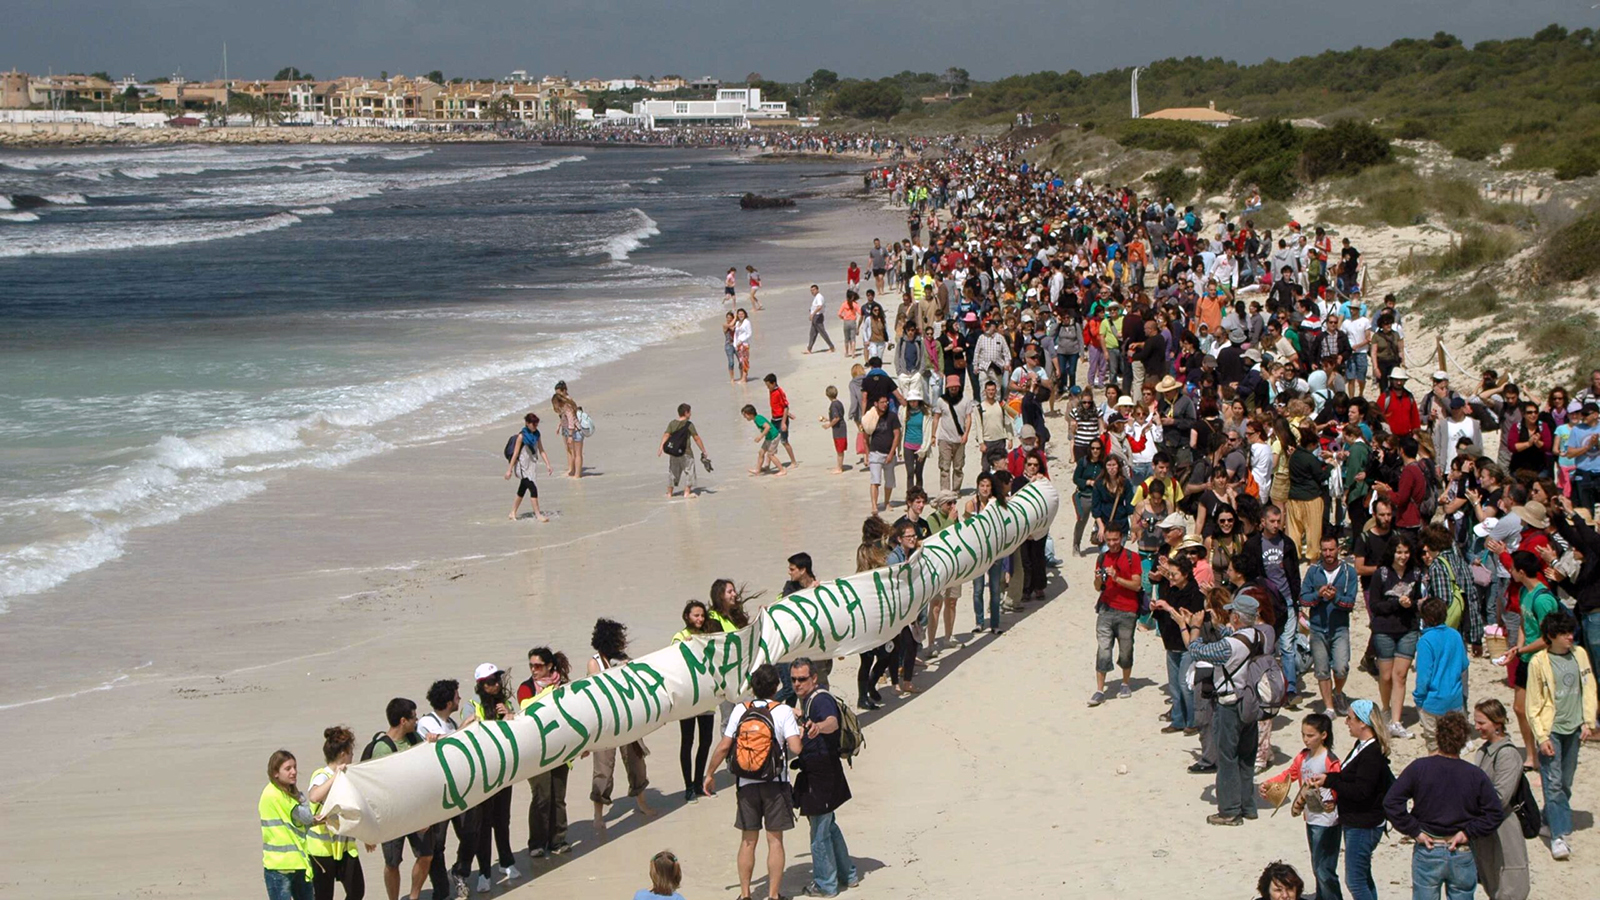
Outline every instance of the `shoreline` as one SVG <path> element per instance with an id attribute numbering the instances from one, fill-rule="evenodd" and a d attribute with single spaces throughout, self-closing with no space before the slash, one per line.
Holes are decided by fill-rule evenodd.
<path id="1" fill-rule="evenodd" d="M 666 645 L 683 603 L 721 574 L 764 585 L 780 574 L 791 525 L 787 520 L 743 521 L 783 498 L 803 477 L 753 479 L 743 475 L 754 449 L 737 405 L 765 402 L 759 384 L 727 388 L 716 313 L 683 333 L 567 380 L 600 426 L 589 450 L 590 478 L 539 480 L 553 523 L 505 522 L 511 494 L 496 453 L 509 425 L 494 425 L 367 460 L 149 531 L 130 543 L 129 553 L 42 597 L 15 604 L 7 616 L 5 677 L 18 703 L 8 707 L 24 740 L 8 744 L 6 821 L 29 821 L 0 851 L 12 884 L 50 884 L 56 897 L 110 897 L 126 893 L 119 885 L 160 881 L 173 837 L 227 835 L 210 872 L 175 889 L 174 896 L 236 896 L 260 890 L 255 828 L 235 828 L 259 784 L 258 757 L 282 744 L 315 763 L 321 727 L 342 722 L 363 734 L 381 725 L 382 707 L 391 695 L 421 697 L 434 677 L 467 679 L 481 656 L 515 670 L 528 646 L 548 642 L 582 661 L 594 616 L 608 614 L 632 625 L 637 653 Z M 766 311 L 759 314 L 753 374 L 790 371 L 789 349 L 806 328 L 803 283 L 855 242 L 836 227 L 853 212 L 813 211 L 736 252 L 764 265 Z M 652 455 L 658 429 L 687 397 L 718 469 L 700 479 L 706 495 L 691 503 L 664 500 L 665 463 Z M 165 779 L 127 786 L 128 767 L 165 767 L 179 757 L 189 778 L 176 797 Z M 48 847 L 70 838 L 90 852 L 68 877 L 41 863 Z M 132 830 L 108 826 L 111 794 L 146 822 Z M 675 586 L 662 597 L 638 590 L 640 570 L 657 569 Z M 816 449 L 796 449 L 821 474 L 824 433 L 815 428 Z M 655 783 L 676 781 L 663 738 Z M 702 554 L 702 547 L 747 547 L 749 559 Z M 796 408 L 815 415 L 823 398 L 795 397 Z M 66 636 L 88 631 L 103 635 L 91 648 Z M 86 740 L 73 725 L 88 717 L 98 725 Z M 636 564 L 618 567 L 611 554 L 626 549 Z M 547 399 L 534 403 L 553 437 Z M 818 548 L 819 557 L 838 558 L 842 548 Z M 533 385 L 528 393 L 544 399 L 549 386 Z M 552 462 L 565 462 L 558 440 Z"/>

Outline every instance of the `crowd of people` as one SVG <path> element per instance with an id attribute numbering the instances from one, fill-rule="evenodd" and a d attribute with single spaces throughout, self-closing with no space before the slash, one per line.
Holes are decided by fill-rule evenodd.
<path id="1" fill-rule="evenodd" d="M 1094 707 L 1132 699 L 1135 644 L 1159 638 L 1167 668 L 1160 733 L 1196 741 L 1190 772 L 1215 779 L 1215 826 L 1238 826 L 1285 802 L 1304 820 L 1315 897 L 1377 897 L 1371 855 L 1390 828 L 1411 842 L 1413 896 L 1467 898 L 1480 883 L 1494 900 L 1530 897 L 1527 841 L 1542 836 L 1553 860 L 1567 860 L 1579 747 L 1597 728 L 1594 650 L 1600 643 L 1600 369 L 1576 392 L 1556 386 L 1539 399 L 1494 370 L 1463 387 L 1444 369 L 1418 384 L 1406 364 L 1404 315 L 1393 295 L 1369 300 L 1361 250 L 1314 227 L 1260 228 L 1247 211 L 1205 221 L 1193 207 L 1036 168 L 1016 144 L 973 142 L 869 172 L 868 183 L 907 209 L 908 238 L 874 245 L 847 271 L 845 300 L 835 311 L 812 286 L 811 337 L 834 351 L 826 320 L 843 321 L 849 402 L 831 386 L 824 417 L 843 473 L 852 433 L 870 504 L 855 565 L 860 572 L 907 558 L 932 531 L 1001 503 L 1029 480 L 1071 477 L 1073 553 L 1094 556 Z M 811 822 L 812 896 L 831 896 L 857 877 L 834 811 L 850 797 L 840 759 L 854 714 L 827 691 L 833 660 L 802 660 L 752 673 L 753 701 L 680 723 L 686 801 L 712 794 L 715 770 L 759 731 L 773 759 L 735 761 L 741 897 L 750 897 L 757 848 L 766 832 L 768 896 L 777 897 L 795 807 Z M 329 729 L 326 766 L 300 795 L 292 757 L 273 756 L 261 811 L 269 892 L 360 885 L 353 845 L 317 831 L 317 803 L 354 748 L 348 729 Z M 518 877 L 507 835 L 511 789 L 456 818 L 457 861 L 444 865 L 445 823 L 384 846 L 386 885 L 399 885 L 402 847 L 412 846 L 411 897 L 427 882 L 464 891 L 475 860 L 484 890 L 495 854 L 507 876 Z M 916 624 L 860 657 L 855 710 L 883 704 L 882 683 L 914 696 L 917 663 L 955 647 L 956 589 L 930 599 Z M 1004 634 L 1002 617 L 1050 593 L 1054 540 L 1031 540 L 972 580 L 973 633 Z M 505 718 L 570 676 L 565 656 L 536 647 L 528 681 L 514 692 L 494 663 L 478 668 L 469 718 Z M 375 756 L 449 733 L 460 705 L 453 681 L 429 689 L 435 731 L 406 699 L 390 703 L 387 731 L 367 747 Z M 530 804 L 530 857 L 565 852 L 565 770 L 536 777 Z M 772 373 L 766 410 L 743 406 L 759 446 L 755 473 L 783 472 L 793 410 Z M 617 752 L 642 816 L 647 779 L 642 745 L 594 755 L 595 833 L 604 834 Z M 688 604 L 680 637 L 744 626 L 746 592 L 719 580 L 707 601 Z M 595 627 L 591 673 L 626 659 L 626 629 L 602 619 Z M 1503 667 L 1514 703 L 1473 698 L 1472 659 Z M 1301 750 L 1272 778 L 1274 721 L 1298 712 Z M 681 459 L 697 436 L 685 405 L 662 435 L 661 450 Z M 1262 897 L 1308 889 L 1292 867 L 1278 862 L 1261 876 Z M 508 479 L 547 459 L 533 431 L 518 437 Z M 738 349 L 742 308 L 728 314 L 729 378 L 749 379 Z M 796 553 L 783 594 L 817 582 L 809 554 Z M 1397 773 L 1390 767 L 1394 742 L 1416 740 L 1428 751 Z M 1351 662 L 1371 676 L 1369 699 L 1351 695 Z M 885 522 L 903 469 L 902 517 Z M 1364 616 L 1369 640 L 1356 647 L 1351 624 Z M 967 452 L 977 452 L 979 473 L 965 485 Z M 784 759 L 798 760 L 801 775 L 791 787 Z"/>
<path id="2" fill-rule="evenodd" d="M 868 155 L 879 158 L 901 158 L 919 153 L 933 142 L 931 138 L 882 135 L 872 133 L 836 132 L 813 129 L 740 129 L 709 127 L 648 128 L 632 126 L 595 125 L 591 126 L 561 126 L 551 125 L 518 133 L 533 141 L 549 144 L 591 144 L 661 146 L 683 148 L 727 149 L 827 155 L 845 154 Z"/>
<path id="3" fill-rule="evenodd" d="M 1158 634 L 1168 664 L 1163 733 L 1199 738 L 1199 758 L 1189 771 L 1216 777 L 1217 826 L 1256 818 L 1255 776 L 1271 767 L 1274 716 L 1305 707 L 1304 752 L 1262 791 L 1290 782 L 1299 788 L 1320 897 L 1340 897 L 1335 868 L 1343 839 L 1346 887 L 1356 898 L 1374 897 L 1370 853 L 1388 825 L 1415 839 L 1413 877 L 1419 896 L 1466 896 L 1480 878 L 1496 899 L 1528 896 L 1523 831 L 1501 827 L 1515 802 L 1505 727 L 1514 718 L 1522 770 L 1539 772 L 1549 853 L 1566 860 L 1578 745 L 1597 725 L 1592 657 L 1600 638 L 1600 537 L 1593 525 L 1600 461 L 1600 369 L 1574 394 L 1556 386 L 1540 401 L 1494 370 L 1459 391 L 1443 369 L 1416 388 L 1406 365 L 1404 317 L 1393 295 L 1369 301 L 1359 248 L 1291 221 L 1275 234 L 1250 218 L 1256 203 L 1206 222 L 1194 208 L 1034 168 L 1015 147 L 981 144 L 880 170 L 875 181 L 907 210 L 909 239 L 897 242 L 872 275 L 901 272 L 894 336 L 904 402 L 927 385 L 933 415 L 958 426 L 940 437 L 940 489 L 960 491 L 965 444 L 976 443 L 986 470 L 1017 446 L 1072 473 L 1074 551 L 1094 553 L 1096 661 L 1090 707 L 1131 696 L 1134 643 L 1144 630 Z M 1496 700 L 1471 704 L 1468 660 L 1488 654 L 1515 689 L 1511 716 Z M 1352 617 L 1364 608 L 1371 639 L 1355 658 L 1375 679 L 1376 701 L 1348 697 Z M 1388 742 L 1421 737 L 1429 753 L 1389 784 Z M 1332 754 L 1332 718 L 1343 717 L 1356 745 L 1342 760 Z M 1484 740 L 1477 767 L 1458 758 L 1473 730 Z"/>

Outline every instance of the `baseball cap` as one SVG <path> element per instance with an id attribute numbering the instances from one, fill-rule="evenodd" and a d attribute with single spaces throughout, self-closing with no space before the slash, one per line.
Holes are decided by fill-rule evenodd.
<path id="1" fill-rule="evenodd" d="M 1023 425 L 1020 434 L 1021 440 L 1036 439 L 1037 435 L 1034 427 L 1030 425 Z"/>
<path id="2" fill-rule="evenodd" d="M 1231 602 L 1225 605 L 1224 609 L 1244 615 L 1255 616 L 1260 613 L 1260 605 L 1255 597 L 1242 593 L 1235 596 Z"/>
<path id="3" fill-rule="evenodd" d="M 1581 412 L 1586 415 L 1597 413 L 1600 413 L 1600 404 L 1590 401 L 1592 402 L 1585 402 L 1581 408 Z"/>
<path id="4" fill-rule="evenodd" d="M 1451 410 L 1464 408 L 1466 405 L 1466 401 L 1462 398 L 1458 396 L 1451 399 L 1449 406 Z"/>
<path id="5" fill-rule="evenodd" d="M 1110 415 L 1107 420 L 1108 424 L 1111 425 L 1121 424 L 1126 421 L 1126 417 L 1119 412 L 1117 412 Z"/>
<path id="6" fill-rule="evenodd" d="M 1443 370 L 1437 370 L 1432 373 L 1432 380 L 1436 382 L 1449 380 L 1449 376 L 1447 372 Z"/>
<path id="7" fill-rule="evenodd" d="M 493 663 L 486 662 L 477 666 L 474 677 L 476 681 L 483 681 L 492 678 L 500 673 L 501 669 Z"/>
<path id="8" fill-rule="evenodd" d="M 1188 524 L 1184 515 L 1175 512 L 1170 513 L 1159 522 L 1157 527 L 1163 530 L 1175 528 L 1182 528 L 1186 529 Z"/>

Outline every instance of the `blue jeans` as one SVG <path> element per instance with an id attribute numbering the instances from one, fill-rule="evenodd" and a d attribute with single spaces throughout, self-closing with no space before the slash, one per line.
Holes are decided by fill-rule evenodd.
<path id="1" fill-rule="evenodd" d="M 985 574 L 973 579 L 973 604 L 975 616 L 975 627 L 981 628 L 985 626 L 983 595 L 986 585 L 989 593 L 989 627 L 998 628 L 1000 623 L 1000 608 L 1003 591 L 1004 560 L 993 563 Z"/>
<path id="2" fill-rule="evenodd" d="M 1470 846 L 1465 844 L 1453 851 L 1441 843 L 1429 848 L 1418 842 L 1413 849 L 1412 872 L 1412 900 L 1438 900 L 1442 887 L 1448 900 L 1472 900 L 1477 884 L 1476 864 Z"/>
<path id="3" fill-rule="evenodd" d="M 1060 375 L 1058 384 L 1063 384 L 1069 388 L 1077 384 L 1076 373 L 1080 354 L 1058 354 L 1058 360 Z"/>
<path id="4" fill-rule="evenodd" d="M 1280 631 L 1278 650 L 1286 683 L 1286 698 L 1292 698 L 1298 691 L 1297 652 L 1295 644 L 1298 631 L 1298 610 L 1291 605 L 1288 612 L 1288 621 Z"/>
<path id="5" fill-rule="evenodd" d="M 1600 609 L 1579 616 L 1583 639 L 1592 665 L 1600 658 Z"/>
<path id="6" fill-rule="evenodd" d="M 302 870 L 287 872 L 264 869 L 264 877 L 268 900 L 313 900 L 314 895 L 311 881 L 306 871 Z"/>
<path id="7" fill-rule="evenodd" d="M 1581 731 L 1568 734 L 1553 734 L 1549 737 L 1555 751 L 1552 757 L 1539 752 L 1539 761 L 1544 803 L 1544 816 L 1552 838 L 1565 838 L 1572 833 L 1573 827 L 1570 803 L 1580 744 Z"/>
<path id="8" fill-rule="evenodd" d="M 1340 852 L 1341 832 L 1339 826 L 1321 826 L 1308 824 L 1306 828 L 1308 845 L 1310 851 L 1315 877 L 1315 900 L 1343 900 L 1337 871 Z"/>
<path id="9" fill-rule="evenodd" d="M 847 846 L 833 812 L 807 817 L 811 839 L 811 851 L 813 862 L 813 882 L 826 894 L 834 894 L 857 879 L 857 869 L 849 854 Z M 840 884 L 842 874 L 844 883 Z"/>
<path id="10" fill-rule="evenodd" d="M 1342 826 L 1345 848 L 1345 882 L 1353 900 L 1377 900 L 1376 887 L 1372 872 L 1372 856 L 1385 831 L 1384 825 L 1372 828 L 1363 828 Z"/>
<path id="11" fill-rule="evenodd" d="M 1191 657 L 1186 651 L 1168 651 L 1166 653 L 1167 662 L 1168 692 L 1172 700 L 1171 725 L 1177 728 L 1189 728 L 1194 726 L 1194 700 L 1192 691 L 1184 683 L 1183 674 Z"/>
<path id="12" fill-rule="evenodd" d="M 1248 809 L 1253 815 L 1255 809 L 1256 793 L 1253 777 L 1259 732 L 1259 722 L 1242 722 L 1236 704 L 1220 704 L 1216 706 L 1212 724 L 1218 751 L 1216 790 L 1220 815 L 1228 817 L 1242 816 Z"/>

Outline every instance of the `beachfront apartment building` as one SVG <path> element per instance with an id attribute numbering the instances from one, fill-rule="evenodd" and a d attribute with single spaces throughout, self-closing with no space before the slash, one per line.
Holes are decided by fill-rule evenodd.
<path id="1" fill-rule="evenodd" d="M 750 128 L 753 122 L 770 119 L 785 119 L 789 116 L 787 104 L 782 102 L 763 101 L 759 88 L 719 88 L 714 100 L 642 100 L 633 104 L 633 114 L 649 128 L 677 126 L 701 126 L 735 128 Z"/>
<path id="2" fill-rule="evenodd" d="M 13 109 L 24 109 L 32 107 L 59 107 L 73 104 L 105 102 L 117 99 L 120 95 L 117 85 L 103 78 L 86 75 L 62 75 L 34 76 L 14 70 L 0 75 L 0 108 Z"/>

